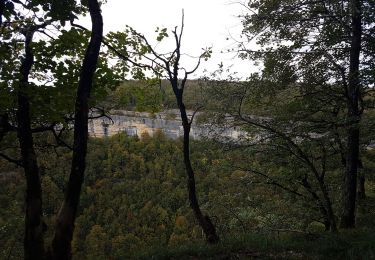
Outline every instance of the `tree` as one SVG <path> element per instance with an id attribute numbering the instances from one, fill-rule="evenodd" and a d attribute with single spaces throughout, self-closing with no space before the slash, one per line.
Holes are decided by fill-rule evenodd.
<path id="1" fill-rule="evenodd" d="M 16 43 L 15 51 L 21 51 L 17 44 L 17 36 L 13 38 L 13 33 L 20 32 L 24 37 L 23 41 L 24 45 L 24 55 L 20 63 L 18 75 L 13 73 L 10 61 L 3 60 L 1 68 L 2 75 L 6 79 L 12 76 L 11 81 L 15 83 L 7 87 L 8 82 L 2 81 L 3 88 L 15 89 L 17 107 L 16 114 L 17 128 L 12 128 L 7 120 L 3 123 L 7 126 L 4 130 L 8 131 L 16 129 L 21 151 L 21 159 L 20 164 L 24 168 L 27 186 L 26 191 L 25 235 L 24 239 L 25 259 L 31 259 L 42 258 L 44 255 L 44 247 L 43 234 L 45 230 L 45 225 L 42 219 L 42 200 L 40 176 L 37 159 L 34 147 L 33 132 L 31 119 L 30 96 L 30 84 L 29 79 L 32 67 L 34 64 L 34 56 L 32 48 L 33 36 L 38 31 L 43 31 L 47 26 L 51 24 L 59 18 L 63 20 L 71 18 L 61 12 L 57 12 L 54 5 L 50 6 L 46 2 L 36 3 L 27 3 L 17 2 L 20 7 L 32 10 L 33 15 L 27 19 L 21 14 L 15 12 L 15 7 L 12 1 L 7 1 L 8 10 L 6 23 L 2 29 L 4 33 L 3 38 L 2 45 L 11 42 Z M 37 14 L 42 7 L 48 14 L 46 19 L 41 19 Z M 74 11 L 67 6 L 69 14 Z M 8 118 L 8 116 L 3 116 L 3 118 Z M 5 111 L 1 111 L 6 115 Z M 15 27 L 15 32 L 12 31 Z"/>
<path id="2" fill-rule="evenodd" d="M 314 92 L 317 88 L 339 86 L 339 91 L 331 91 L 332 96 L 337 96 L 334 100 L 341 99 L 345 101 L 345 106 L 338 109 L 346 111 L 343 115 L 345 122 L 340 127 L 346 131 L 343 140 L 346 143 L 341 150 L 344 156 L 345 168 L 345 180 L 343 186 L 343 209 L 340 226 L 344 228 L 353 228 L 355 224 L 355 213 L 360 132 L 359 125 L 363 111 L 366 106 L 364 98 L 374 81 L 372 72 L 375 66 L 368 61 L 374 57 L 374 29 L 371 25 L 374 20 L 374 3 L 370 1 L 353 0 L 341 1 L 297 1 L 292 4 L 288 1 L 275 1 L 261 0 L 259 1 L 249 1 L 246 7 L 249 13 L 243 17 L 244 35 L 250 41 L 254 40 L 260 46 L 260 50 L 253 51 L 240 42 L 239 47 L 240 55 L 244 58 L 264 59 L 265 57 L 276 56 L 280 58 L 279 63 L 281 67 L 276 68 L 276 72 L 281 72 L 291 67 L 299 85 L 305 85 L 304 93 L 316 96 L 321 92 Z"/>
<path id="3" fill-rule="evenodd" d="M 29 79 L 40 81 L 47 79 L 47 84 L 51 74 L 59 78 L 69 78 L 65 83 L 72 79 L 62 72 L 64 65 L 61 60 L 55 71 L 55 66 L 60 56 L 48 57 L 48 45 L 45 41 L 33 42 L 34 33 L 41 33 L 53 39 L 47 32 L 47 29 L 60 29 L 60 24 L 65 26 L 66 21 L 73 21 L 77 15 L 85 11 L 87 7 L 78 5 L 75 1 L 68 2 L 44 1 L 7 1 L 5 5 L 6 10 L 0 9 L 7 20 L 2 23 L 1 55 L 6 57 L 1 62 L 1 90 L 5 92 L 11 101 L 15 92 L 17 108 L 11 108 L 12 102 L 1 103 L 2 137 L 9 132 L 13 131 L 17 132 L 21 153 L 21 160 L 15 160 L 2 153 L 2 157 L 18 164 L 24 168 L 27 186 L 26 195 L 24 254 L 25 259 L 41 259 L 45 257 L 43 236 L 46 228 L 43 221 L 40 173 L 36 155 L 33 134 L 38 132 L 49 131 L 53 133 L 59 144 L 63 143 L 54 129 L 57 123 L 63 121 L 65 115 L 60 117 L 60 121 L 55 120 L 56 114 L 52 113 L 35 115 L 37 108 L 38 101 L 43 100 L 42 96 L 32 95 L 34 89 L 37 93 L 49 87 L 49 92 L 54 92 L 48 84 L 39 86 Z M 88 10 L 92 18 L 93 28 L 89 45 L 82 65 L 76 103 L 74 147 L 71 178 L 68 184 L 65 201 L 58 217 L 59 223 L 56 228 L 55 242 L 50 257 L 58 259 L 71 259 L 70 244 L 74 227 L 75 214 L 77 210 L 84 170 L 87 141 L 87 131 L 88 101 L 92 85 L 93 76 L 96 68 L 102 36 L 102 21 L 98 0 L 89 0 L 88 5 Z M 46 51 L 41 56 L 38 48 L 42 42 Z M 16 120 L 11 119 L 12 110 L 16 110 Z M 17 63 L 17 54 L 22 56 L 21 61 Z M 62 30 L 61 39 L 65 36 L 67 32 Z M 26 13 L 16 12 L 17 7 Z M 13 72 L 19 65 L 19 73 Z M 58 53 L 62 49 L 56 49 L 53 53 Z M 18 34 L 24 35 L 20 41 Z M 42 126 L 35 127 L 40 121 Z M 31 70 L 34 65 L 35 71 Z M 49 110 L 53 111 L 50 106 Z M 6 45 L 10 43 L 14 45 Z M 23 52 L 21 48 L 23 44 Z"/>
<path id="4" fill-rule="evenodd" d="M 106 259 L 106 254 L 107 248 L 108 246 L 106 244 L 108 240 L 108 236 L 100 225 L 95 225 L 91 228 L 90 232 L 87 236 L 85 241 L 85 245 L 87 249 L 88 255 L 89 258 L 102 259 Z"/>
<path id="5" fill-rule="evenodd" d="M 92 30 L 90 42 L 86 50 L 85 56 L 82 65 L 75 105 L 74 128 L 73 159 L 72 157 L 71 171 L 65 194 L 65 198 L 63 203 L 57 216 L 54 238 L 52 244 L 52 257 L 56 259 L 71 259 L 71 241 L 73 236 L 74 224 L 78 207 L 82 184 L 83 184 L 86 161 L 88 133 L 89 100 L 93 82 L 93 78 L 97 65 L 101 43 L 103 36 L 103 22 L 100 7 L 97 0 L 88 0 L 88 6 L 92 23 Z"/>
<path id="6" fill-rule="evenodd" d="M 18 128 L 17 133 L 21 151 L 22 163 L 27 181 L 26 200 L 25 233 L 24 248 L 25 246 L 25 259 L 33 259 L 34 257 L 41 258 L 44 254 L 44 245 L 43 236 L 44 228 L 42 218 L 42 203 L 41 184 L 38 164 L 37 161 L 32 134 L 30 118 L 30 106 L 29 99 L 26 93 L 27 91 L 30 71 L 33 64 L 33 54 L 30 46 L 35 30 L 25 31 L 25 57 L 22 61 L 20 69 L 21 78 L 18 87 L 18 105 L 17 116 Z"/>
<path id="7" fill-rule="evenodd" d="M 217 243 L 219 240 L 216 230 L 209 216 L 203 214 L 200 208 L 196 192 L 195 174 L 190 159 L 190 135 L 191 125 L 194 119 L 195 113 L 189 119 L 183 99 L 184 95 L 185 86 L 188 76 L 195 72 L 198 68 L 202 59 L 207 59 L 212 51 L 208 49 L 204 51 L 199 57 L 195 68 L 189 71 L 182 67 L 180 67 L 180 63 L 182 55 L 181 50 L 181 43 L 184 26 L 184 15 L 182 19 L 181 29 L 178 31 L 176 26 L 172 32 L 175 42 L 175 47 L 173 51 L 166 54 L 158 53 L 151 45 L 145 36 L 128 27 L 126 33 L 118 33 L 109 35 L 110 40 L 107 46 L 113 51 L 114 55 L 135 66 L 133 72 L 134 77 L 144 78 L 144 72 L 141 70 L 150 70 L 158 77 L 165 77 L 169 82 L 173 91 L 180 113 L 184 133 L 183 138 L 183 153 L 184 161 L 187 177 L 187 185 L 189 193 L 189 201 L 196 218 L 203 230 L 209 243 Z M 158 28 L 158 33 L 157 42 L 162 40 L 169 35 L 166 28 L 161 29 Z M 132 48 L 128 48 L 123 52 L 120 51 L 125 43 Z M 131 54 L 137 55 L 140 61 L 129 58 Z M 180 73 L 182 73 L 182 79 L 179 78 Z M 145 61 L 151 63 L 141 63 Z"/>
<path id="8" fill-rule="evenodd" d="M 336 219 L 332 197 L 334 180 L 330 175 L 334 175 L 340 157 L 332 140 L 334 136 L 330 131 L 330 125 L 316 123 L 334 121 L 333 116 L 329 117 L 331 107 L 326 107 L 327 113 L 311 113 L 311 108 L 322 109 L 324 102 L 307 99 L 297 91 L 293 85 L 285 87 L 267 77 L 267 73 L 263 70 L 263 78 L 254 75 L 245 82 L 212 81 L 208 83 L 208 99 L 207 106 L 211 111 L 208 116 L 208 121 L 215 127 L 223 129 L 229 126 L 238 128 L 243 133 L 235 140 L 225 140 L 228 150 L 236 149 L 242 151 L 240 156 L 234 156 L 231 167 L 259 177 L 266 183 L 274 186 L 305 202 L 306 206 L 318 212 L 319 220 L 324 224 L 327 231 L 337 232 Z"/>

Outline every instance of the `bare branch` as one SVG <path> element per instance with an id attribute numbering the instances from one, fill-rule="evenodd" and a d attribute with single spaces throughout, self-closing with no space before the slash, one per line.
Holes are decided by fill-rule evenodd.
<path id="1" fill-rule="evenodd" d="M 348 95 L 347 88 L 347 82 L 345 68 L 344 68 L 337 63 L 332 56 L 332 55 L 327 52 L 324 53 L 324 54 L 327 58 L 334 66 L 340 73 L 342 78 L 343 85 L 344 85 L 346 97 Z"/>
<path id="2" fill-rule="evenodd" d="M 0 153 L 0 157 L 6 160 L 11 163 L 16 164 L 18 166 L 23 167 L 22 160 L 18 159 L 14 159 L 6 155 L 7 154 Z"/>
<path id="3" fill-rule="evenodd" d="M 52 125 L 46 126 L 42 126 L 35 128 L 32 129 L 32 133 L 39 133 L 48 131 L 52 131 L 56 125 L 55 123 L 50 124 Z"/>
<path id="4" fill-rule="evenodd" d="M 79 28 L 85 31 L 89 31 L 90 30 L 81 25 L 74 23 L 74 20 L 71 20 L 70 22 L 71 26 Z"/>
<path id="5" fill-rule="evenodd" d="M 45 35 L 52 40 L 54 40 L 54 38 L 46 32 L 43 30 L 38 30 L 36 31 Z"/>
<path id="6" fill-rule="evenodd" d="M 159 54 L 158 54 L 148 41 L 146 37 L 142 34 L 139 33 L 132 29 L 132 33 L 133 33 L 141 39 L 142 39 L 153 55 L 160 60 L 166 64 L 168 64 L 168 60 L 167 60 L 164 58 Z"/>
<path id="7" fill-rule="evenodd" d="M 193 73 L 199 68 L 201 61 L 203 53 L 199 58 L 197 63 L 196 66 L 190 71 L 186 71 L 185 69 L 185 74 L 188 75 Z"/>
<path id="8" fill-rule="evenodd" d="M 182 13 L 181 24 L 181 28 L 180 33 L 178 38 L 179 40 L 179 46 L 178 44 L 179 48 L 181 46 L 181 42 L 184 28 L 184 9 L 182 9 Z"/>
<path id="9" fill-rule="evenodd" d="M 92 107 L 91 110 L 95 109 L 97 111 L 93 111 L 93 113 L 98 112 L 99 112 L 99 114 L 94 116 L 92 115 L 89 116 L 88 119 L 96 119 L 104 117 L 108 119 L 112 122 L 112 124 L 114 123 L 113 119 L 106 113 L 104 108 L 94 107 Z"/>
<path id="10" fill-rule="evenodd" d="M 103 38 L 102 43 L 112 51 L 120 58 L 131 63 L 133 65 L 142 68 L 151 69 L 153 68 L 149 65 L 139 63 L 135 62 L 128 57 L 123 54 L 117 50 L 117 49 L 112 46 Z"/>
<path id="11" fill-rule="evenodd" d="M 246 169 L 239 167 L 235 167 L 238 169 L 249 173 L 253 173 L 262 177 L 266 179 L 267 180 L 267 184 L 270 184 L 278 187 L 288 192 L 298 196 L 301 197 L 308 198 L 303 194 L 298 192 L 290 188 L 283 185 L 277 181 L 266 174 L 257 170 L 251 169 L 246 168 Z"/>
<path id="12" fill-rule="evenodd" d="M 72 151 L 73 151 L 73 147 L 68 144 L 61 138 L 62 134 L 65 129 L 63 126 L 62 130 L 61 128 L 58 134 L 54 128 L 52 131 L 52 133 L 55 139 L 58 146 L 63 146 L 67 148 Z"/>
<path id="13" fill-rule="evenodd" d="M 199 106 L 198 106 L 193 113 L 190 120 L 189 124 L 191 125 L 193 122 L 195 116 L 198 111 L 204 107 L 203 105 Z"/>

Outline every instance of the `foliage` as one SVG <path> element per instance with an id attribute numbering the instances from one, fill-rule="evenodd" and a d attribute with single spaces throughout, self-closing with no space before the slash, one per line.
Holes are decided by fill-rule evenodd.
<path id="1" fill-rule="evenodd" d="M 202 256 L 229 254 L 246 250 L 263 254 L 273 254 L 291 248 L 300 254 L 327 254 L 333 250 L 338 253 L 346 244 L 339 238 L 332 237 L 328 240 L 331 246 L 323 249 L 326 242 L 319 232 L 319 242 L 308 242 L 312 239 L 302 240 L 298 237 L 293 240 L 294 235 L 284 237 L 283 232 L 273 245 L 274 237 L 278 230 L 292 230 L 308 231 L 319 214 L 309 203 L 304 203 L 287 192 L 268 183 L 250 173 L 232 168 L 233 161 L 243 163 L 250 161 L 244 156 L 247 151 L 235 150 L 227 150 L 220 144 L 204 141 L 193 142 L 192 158 L 197 172 L 198 184 L 197 188 L 204 211 L 210 211 L 224 241 L 216 247 L 201 246 L 203 239 L 201 230 L 190 210 L 186 196 L 183 162 L 181 158 L 180 141 L 168 140 L 161 132 L 154 137 L 144 135 L 141 140 L 121 134 L 107 139 L 90 139 L 87 172 L 73 242 L 73 252 L 76 259 L 113 257 L 117 259 L 132 257 L 149 258 L 149 254 L 174 256 L 189 255 Z M 2 252 L 10 253 L 13 258 L 22 253 L 22 224 L 23 190 L 18 188 L 25 182 L 18 170 L 1 161 L 2 169 L 14 173 L 2 179 L 2 192 L 1 224 Z M 63 187 L 69 171 L 68 161 L 71 155 L 62 149 L 57 149 L 58 154 L 40 152 L 43 186 L 46 193 L 44 197 L 47 223 L 52 223 L 63 192 Z M 274 177 L 289 179 L 290 174 L 287 165 L 280 167 L 278 162 L 272 162 L 270 153 L 267 166 L 278 170 Z M 372 239 L 365 243 L 366 230 L 357 237 L 349 238 L 354 247 L 347 247 L 346 254 L 358 252 L 354 242 L 361 238 L 363 248 L 370 248 Z M 364 211 L 359 217 L 363 225 L 371 229 L 371 222 L 364 221 L 371 218 L 373 213 Z M 268 159 L 257 156 L 252 159 L 263 165 Z M 260 233 L 265 235 L 251 235 L 241 241 L 242 233 Z M 369 172 L 373 171 L 373 166 L 365 164 Z M 371 160 L 373 154 L 370 150 L 366 155 Z M 369 210 L 371 204 L 360 206 Z M 47 238 L 53 235 L 47 231 Z M 317 253 L 313 246 L 319 246 Z M 369 186 L 370 192 L 375 187 Z"/>
<path id="2" fill-rule="evenodd" d="M 153 113 L 158 112 L 162 109 L 163 103 L 163 94 L 160 87 L 156 84 L 152 82 L 132 81 L 126 81 L 119 85 L 113 93 L 109 98 L 110 102 L 114 102 L 116 108 L 121 109 L 137 111 L 143 112 L 145 111 Z"/>
<path id="3" fill-rule="evenodd" d="M 29 79 L 27 94 L 29 99 L 31 110 L 31 120 L 33 128 L 54 124 L 65 124 L 72 119 L 68 117 L 73 113 L 76 91 L 81 69 L 81 65 L 89 39 L 90 32 L 74 26 L 66 26 L 67 22 L 73 23 L 77 16 L 87 13 L 87 2 L 69 1 L 41 1 L 7 1 L 4 15 L 5 19 L 1 26 L 0 45 L 0 114 L 8 114 L 10 125 L 17 126 L 14 117 L 17 104 L 17 93 L 21 62 L 24 56 L 23 43 L 27 30 L 34 27 L 35 35 L 31 46 L 34 57 L 32 70 Z M 118 85 L 123 79 L 124 71 L 113 70 L 106 55 L 106 50 L 103 48 L 98 64 L 94 79 L 93 90 L 91 94 L 90 106 L 94 107 L 106 97 L 109 90 Z"/>

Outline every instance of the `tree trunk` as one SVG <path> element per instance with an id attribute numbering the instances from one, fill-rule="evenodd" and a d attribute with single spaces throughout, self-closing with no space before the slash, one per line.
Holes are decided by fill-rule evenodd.
<path id="1" fill-rule="evenodd" d="M 5 0 L 0 0 L 0 27 L 1 27 L 3 22 L 2 19 L 4 17 L 2 17 L 5 10 Z"/>
<path id="2" fill-rule="evenodd" d="M 28 80 L 30 71 L 34 62 L 33 54 L 30 45 L 31 44 L 34 32 L 31 30 L 25 34 L 25 56 L 21 64 L 21 78 L 18 91 L 18 105 L 17 116 L 18 128 L 17 132 L 21 150 L 22 164 L 26 178 L 26 203 L 25 224 L 24 247 L 24 259 L 42 259 L 44 255 L 44 243 L 43 236 L 44 230 L 44 225 L 42 217 L 42 197 L 40 177 L 36 154 L 34 149 L 34 145 L 31 127 L 29 98 L 27 94 Z"/>
<path id="3" fill-rule="evenodd" d="M 74 136 L 73 155 L 70 175 L 65 194 L 65 198 L 57 216 L 55 233 L 52 244 L 52 259 L 71 259 L 71 244 L 74 228 L 74 224 L 79 203 L 81 188 L 84 178 L 84 173 L 86 164 L 85 162 L 87 150 L 88 130 L 88 102 L 92 85 L 93 78 L 96 67 L 103 35 L 103 24 L 100 7 L 97 0 L 89 0 L 88 5 L 92 23 L 92 30 L 90 42 L 86 51 L 85 57 L 82 65 L 80 77 L 75 106 Z"/>
<path id="4" fill-rule="evenodd" d="M 190 133 L 191 125 L 187 116 L 186 110 L 185 106 L 183 102 L 182 91 L 178 91 L 176 86 L 176 92 L 175 92 L 178 105 L 180 111 L 183 128 L 184 132 L 183 145 L 183 150 L 184 162 L 188 178 L 187 183 L 189 195 L 189 199 L 190 205 L 196 217 L 205 234 L 206 238 L 208 242 L 213 244 L 218 242 L 219 238 L 216 233 L 216 229 L 209 216 L 202 214 L 197 197 L 196 193 L 195 180 L 195 174 L 192 167 L 190 159 Z"/>
<path id="5" fill-rule="evenodd" d="M 330 226 L 331 228 L 330 221 L 328 219 L 324 219 L 323 223 L 325 228 L 326 233 L 327 232 L 331 230 Z"/>
<path id="6" fill-rule="evenodd" d="M 347 92 L 347 103 L 348 109 L 347 116 L 349 124 L 347 134 L 347 145 L 346 166 L 344 179 L 343 196 L 343 211 L 341 217 L 340 227 L 345 228 L 355 228 L 355 222 L 356 201 L 357 185 L 358 158 L 359 154 L 359 124 L 361 113 L 359 108 L 360 90 L 359 67 L 360 62 L 361 40 L 362 29 L 361 22 L 361 0 L 352 0 L 351 2 L 352 26 L 350 53 L 349 76 Z"/>
<path id="7" fill-rule="evenodd" d="M 336 231 L 337 233 L 337 225 L 335 216 L 333 210 L 331 200 L 328 193 L 327 189 L 324 183 L 321 183 L 321 188 L 326 207 L 328 220 L 330 224 L 330 231 L 335 233 Z"/>
<path id="8" fill-rule="evenodd" d="M 325 226 L 325 231 L 337 232 L 337 228 L 336 219 L 334 213 L 333 214 L 332 204 L 327 190 L 322 179 L 318 178 L 320 189 L 322 191 L 323 195 L 323 200 L 320 198 L 318 194 L 314 191 L 313 191 L 311 186 L 305 178 L 302 183 L 303 185 L 317 203 L 323 218 L 323 222 Z"/>
<path id="9" fill-rule="evenodd" d="M 365 172 L 363 170 L 359 170 L 358 177 L 358 192 L 357 190 L 358 199 L 362 199 L 362 200 L 366 198 L 365 185 Z"/>
<path id="10" fill-rule="evenodd" d="M 0 115 L 0 142 L 1 142 L 6 133 L 9 132 L 10 128 L 9 119 L 8 114 L 3 111 L 0 111 L 5 113 L 1 114 Z"/>

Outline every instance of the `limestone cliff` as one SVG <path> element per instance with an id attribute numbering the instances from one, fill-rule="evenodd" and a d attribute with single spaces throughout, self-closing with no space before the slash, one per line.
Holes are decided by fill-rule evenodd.
<path id="1" fill-rule="evenodd" d="M 125 132 L 127 135 L 141 137 L 142 133 L 147 133 L 151 136 L 155 134 L 156 131 L 161 131 L 168 137 L 172 139 L 177 139 L 183 135 L 183 130 L 178 110 L 170 110 L 152 114 L 151 113 L 119 110 L 111 111 L 109 117 L 111 118 L 104 117 L 92 120 L 89 123 L 89 134 L 93 137 L 106 137 Z M 245 134 L 245 133 L 235 127 L 223 128 L 220 129 L 212 127 L 207 124 L 198 124 L 193 121 L 191 135 L 192 139 L 198 139 L 208 137 L 220 136 L 224 138 L 237 139 Z M 190 117 L 194 113 L 190 111 L 188 113 Z"/>

